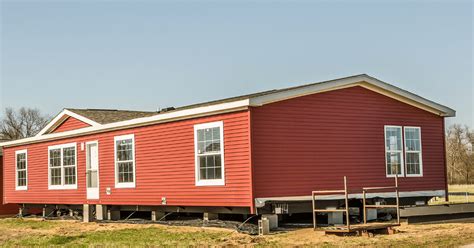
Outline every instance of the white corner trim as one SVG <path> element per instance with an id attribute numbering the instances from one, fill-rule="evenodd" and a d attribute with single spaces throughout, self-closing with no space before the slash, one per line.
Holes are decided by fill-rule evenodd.
<path id="1" fill-rule="evenodd" d="M 195 155 L 194 153 L 195 159 L 195 186 L 225 186 L 225 173 L 224 140 L 224 128 L 223 121 L 216 121 L 218 122 L 203 123 L 194 125 L 194 137 Z M 199 179 L 200 170 L 199 166 L 198 145 L 198 140 L 197 131 L 202 129 L 211 128 L 220 127 L 220 143 L 221 153 L 220 151 L 221 157 L 221 179 L 207 179 L 203 180 Z"/>
<path id="2" fill-rule="evenodd" d="M 15 151 L 15 190 L 19 191 L 28 189 L 28 153 L 26 149 L 22 150 L 19 150 Z M 26 185 L 24 186 L 18 186 L 18 177 L 17 156 L 19 154 L 25 154 L 25 163 L 26 181 Z"/>
<path id="3" fill-rule="evenodd" d="M 92 126 L 100 126 L 102 125 L 98 123 L 85 117 L 75 113 L 66 109 L 65 109 L 61 112 L 42 129 L 35 137 L 38 137 L 43 135 L 52 129 L 58 126 L 63 122 L 69 117 L 72 117 L 79 120 Z"/>
<path id="4" fill-rule="evenodd" d="M 136 188 L 136 171 L 135 142 L 135 135 L 133 134 L 126 134 L 128 135 L 115 136 L 114 139 L 114 164 L 115 184 L 115 188 Z M 132 139 L 132 153 L 133 161 L 132 159 L 133 167 L 133 182 L 128 182 L 122 183 L 118 182 L 118 171 L 117 150 L 117 144 L 116 146 L 117 141 L 123 140 L 127 140 L 128 139 Z"/>

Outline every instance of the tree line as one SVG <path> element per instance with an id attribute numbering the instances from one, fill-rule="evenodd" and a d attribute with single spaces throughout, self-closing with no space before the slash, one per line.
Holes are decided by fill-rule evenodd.
<path id="1" fill-rule="evenodd" d="M 446 131 L 446 153 L 448 180 L 449 184 L 470 184 L 474 183 L 474 132 L 468 126 L 464 126 L 457 124 L 453 124 Z M 10 108 L 6 108 L 2 119 L 0 122 L 0 140 L 14 140 L 34 136 L 50 121 L 50 117 L 41 113 L 39 109 L 25 108 L 21 108 L 17 110 Z"/>

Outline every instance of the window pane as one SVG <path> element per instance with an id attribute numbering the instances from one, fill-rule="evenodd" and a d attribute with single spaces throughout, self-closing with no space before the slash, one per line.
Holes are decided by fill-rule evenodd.
<path id="1" fill-rule="evenodd" d="M 200 174 L 200 179 L 222 179 L 222 176 L 221 171 L 222 173 L 221 155 L 210 155 L 206 156 L 202 156 L 199 158 Z"/>
<path id="2" fill-rule="evenodd" d="M 198 130 L 198 154 L 212 153 L 219 152 L 221 151 L 220 142 L 220 130 L 219 126 L 214 128 L 210 128 L 206 129 Z"/>
<path id="3" fill-rule="evenodd" d="M 214 140 L 219 140 L 220 138 L 220 128 L 218 127 L 214 127 L 216 128 L 212 128 L 213 137 L 211 138 Z"/>
<path id="4" fill-rule="evenodd" d="M 201 130 L 197 130 L 198 137 L 198 141 L 203 141 L 205 140 L 204 131 L 203 129 L 199 129 Z"/>
<path id="5" fill-rule="evenodd" d="M 87 182 L 87 187 L 90 188 L 96 188 L 98 186 L 97 183 L 97 173 L 98 175 L 97 171 L 93 170 L 95 171 L 90 170 L 92 171 L 88 171 Z"/>
<path id="6" fill-rule="evenodd" d="M 76 179 L 75 166 L 73 167 L 68 167 L 64 168 L 64 181 L 65 185 L 69 185 L 74 184 L 76 183 Z"/>
<path id="7" fill-rule="evenodd" d="M 19 186 L 26 186 L 26 170 L 22 170 L 17 172 L 17 181 L 18 179 L 17 184 Z"/>
<path id="8" fill-rule="evenodd" d="M 205 140 L 212 140 L 212 130 L 211 128 L 207 128 L 206 130 L 205 128 Z"/>
<path id="9" fill-rule="evenodd" d="M 420 130 L 417 128 L 405 128 L 405 133 L 406 145 L 407 151 L 419 151 L 421 150 Z"/>
<path id="10" fill-rule="evenodd" d="M 398 174 L 401 174 L 401 152 L 387 152 L 387 174 L 390 175 L 395 175 L 398 170 Z"/>
<path id="11" fill-rule="evenodd" d="M 387 127 L 386 130 L 386 150 L 389 151 L 393 151 L 402 150 L 402 141 L 401 128 L 389 127 Z"/>
<path id="12" fill-rule="evenodd" d="M 406 157 L 407 174 L 420 174 L 420 153 L 408 153 L 407 152 Z"/>
<path id="13" fill-rule="evenodd" d="M 56 167 L 61 166 L 61 149 L 52 149 L 54 150 L 50 150 L 50 166 L 52 167 Z"/>
<path id="14" fill-rule="evenodd" d="M 17 155 L 17 161 L 16 159 L 17 165 L 17 169 L 21 170 L 22 169 L 26 169 L 26 154 L 24 153 L 20 153 L 18 154 Z"/>
<path id="15" fill-rule="evenodd" d="M 128 161 L 133 160 L 133 141 L 132 139 L 128 139 L 126 140 L 120 140 L 116 141 L 117 159 L 117 161 Z"/>
<path id="16" fill-rule="evenodd" d="M 122 162 L 118 163 L 118 179 L 119 183 L 133 182 L 133 162 Z"/>
<path id="17" fill-rule="evenodd" d="M 50 169 L 51 185 L 61 185 L 61 168 L 52 168 Z"/>
<path id="18" fill-rule="evenodd" d="M 67 148 L 64 148 L 63 151 L 63 165 L 66 166 L 71 165 L 75 165 L 75 147 L 71 147 Z"/>

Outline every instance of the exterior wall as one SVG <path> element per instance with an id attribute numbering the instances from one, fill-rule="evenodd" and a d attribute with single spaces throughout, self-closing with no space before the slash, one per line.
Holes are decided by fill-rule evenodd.
<path id="1" fill-rule="evenodd" d="M 249 135 L 249 111 L 231 113 L 142 127 L 41 143 L 8 148 L 4 148 L 5 162 L 5 201 L 11 203 L 77 204 L 90 203 L 129 205 L 161 205 L 161 198 L 166 197 L 168 206 L 229 206 L 252 207 L 251 190 L 251 177 Z M 195 186 L 194 124 L 211 122 L 224 121 L 224 140 L 225 186 Z M 48 190 L 48 146 L 68 143 L 77 142 L 77 160 L 78 190 Z M 114 163 L 114 136 L 130 134 L 135 134 L 136 188 L 132 189 L 115 188 Z M 100 201 L 86 201 L 86 151 L 81 149 L 81 143 L 96 140 L 99 144 Z M 14 158 L 15 150 L 28 149 L 28 191 L 15 191 Z M 106 194 L 106 187 L 111 187 L 111 195 Z"/>
<path id="2" fill-rule="evenodd" d="M 55 129 L 50 133 L 56 133 L 73 130 L 82 128 L 89 127 L 90 125 L 77 119 L 72 117 L 69 117 Z"/>
<path id="3" fill-rule="evenodd" d="M 296 98 L 251 109 L 252 143 L 252 157 L 254 192 L 254 197 L 303 196 L 311 195 L 311 191 L 325 189 L 343 189 L 343 176 L 348 176 L 348 189 L 361 193 L 361 187 L 391 186 L 395 179 L 386 177 L 384 134 L 384 125 L 421 126 L 423 170 L 423 177 L 406 177 L 398 179 L 402 191 L 445 190 L 444 137 L 443 118 L 366 89 L 361 86 L 343 89 Z"/>
<path id="4" fill-rule="evenodd" d="M 0 156 L 0 199 L 2 199 L 2 201 L 0 204 L 0 216 L 9 215 L 13 215 L 17 213 L 18 211 L 18 206 L 15 204 L 4 204 L 4 192 L 3 176 L 3 158 L 0 153 Z"/>

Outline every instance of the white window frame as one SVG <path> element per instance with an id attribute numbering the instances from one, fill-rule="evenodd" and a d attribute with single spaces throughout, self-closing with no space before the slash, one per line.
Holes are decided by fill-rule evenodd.
<path id="1" fill-rule="evenodd" d="M 216 121 L 218 122 L 213 122 L 194 125 L 194 135 L 195 157 L 195 186 L 225 186 L 225 173 L 224 138 L 224 134 L 223 121 Z M 221 156 L 221 179 L 205 179 L 201 180 L 199 177 L 200 171 L 199 165 L 198 142 L 198 130 L 209 128 L 214 128 L 219 126 L 220 130 L 220 146 L 221 150 L 220 153 L 216 153 L 215 155 L 220 154 Z M 211 155 L 210 153 L 206 155 Z"/>
<path id="2" fill-rule="evenodd" d="M 27 190 L 28 188 L 28 156 L 26 148 L 25 150 L 21 150 L 15 151 L 15 190 Z M 18 186 L 18 167 L 17 163 L 19 153 L 20 154 L 25 154 L 25 167 L 24 171 L 26 172 L 26 185 L 24 186 Z"/>
<path id="3" fill-rule="evenodd" d="M 78 163 L 77 158 L 77 154 L 78 150 L 77 147 L 77 143 L 69 143 L 67 144 L 63 144 L 51 146 L 48 147 L 48 189 L 51 190 L 75 189 L 77 189 L 77 184 L 79 179 L 77 171 Z M 72 148 L 72 146 L 75 150 L 75 173 L 76 177 L 75 184 L 64 184 L 65 178 L 63 159 L 64 155 L 63 154 L 63 150 L 66 148 Z M 51 185 L 51 167 L 52 169 L 50 162 L 50 151 L 56 149 L 60 149 L 61 160 L 60 164 L 61 172 L 61 185 Z M 72 166 L 67 166 L 70 167 Z"/>
<path id="4" fill-rule="evenodd" d="M 408 170 L 406 168 L 406 174 L 405 172 L 406 177 L 421 177 L 423 176 L 423 172 L 422 149 L 422 140 L 421 127 L 411 126 L 405 126 L 403 131 L 404 139 L 404 147 L 405 151 L 404 155 L 406 158 L 406 154 L 409 153 L 419 153 L 419 159 L 420 173 L 418 174 L 408 174 Z M 419 133 L 420 150 L 418 151 L 408 151 L 406 144 L 406 129 L 418 129 Z"/>
<path id="5" fill-rule="evenodd" d="M 126 135 L 116 136 L 114 138 L 114 149 L 115 179 L 115 188 L 135 188 L 136 186 L 136 170 L 135 143 L 135 138 L 134 134 L 130 134 Z M 118 172 L 117 149 L 117 141 L 125 140 L 129 140 L 127 139 L 132 139 L 132 151 L 133 161 L 132 159 L 133 167 L 133 182 L 119 183 L 118 176 Z"/>
<path id="6" fill-rule="evenodd" d="M 403 126 L 388 125 L 384 125 L 384 143 L 385 151 L 384 155 L 385 159 L 385 166 L 384 164 L 385 169 L 386 177 L 393 177 L 397 176 L 395 174 L 391 175 L 388 174 L 387 167 L 387 162 L 388 162 L 387 158 L 387 154 L 390 150 L 387 150 L 387 143 L 386 145 L 387 139 L 387 128 L 396 128 L 400 129 L 401 134 L 401 138 L 400 142 L 402 142 L 401 146 L 401 150 L 393 151 L 390 152 L 400 152 L 401 161 L 400 162 L 400 166 L 401 170 L 398 175 L 398 177 L 404 177 L 405 173 L 404 166 L 404 141 L 403 134 L 404 136 Z"/>

